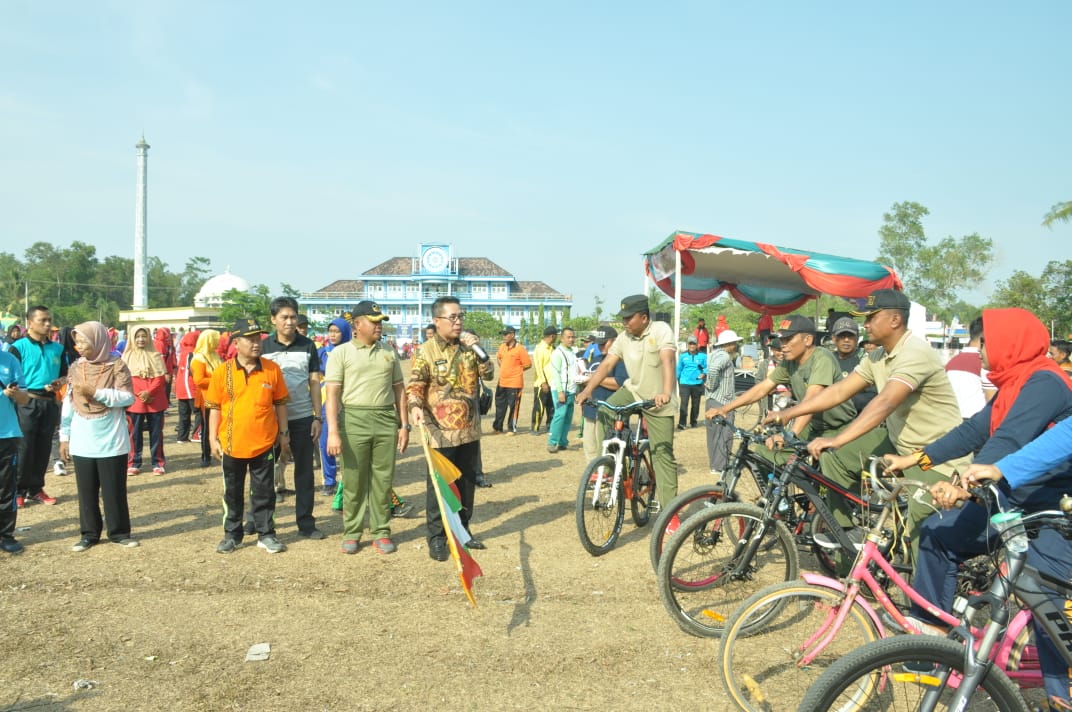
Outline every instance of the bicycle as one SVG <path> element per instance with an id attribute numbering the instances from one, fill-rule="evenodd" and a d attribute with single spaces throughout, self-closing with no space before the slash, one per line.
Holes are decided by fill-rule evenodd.
<path id="1" fill-rule="evenodd" d="M 880 614 L 883 610 L 903 630 L 915 630 L 886 592 L 891 586 L 914 603 L 937 610 L 910 587 L 903 576 L 909 568 L 890 562 L 891 552 L 907 561 L 909 546 L 906 541 L 893 539 L 898 527 L 889 521 L 900 509 L 885 506 L 871 528 L 845 582 L 817 574 L 804 573 L 801 581 L 781 582 L 761 590 L 743 602 L 725 624 L 719 655 L 719 667 L 725 688 L 738 707 L 743 710 L 789 709 L 798 701 L 824 668 L 856 647 L 861 640 L 868 642 L 890 635 Z M 966 564 L 957 589 L 966 592 L 990 585 L 993 569 L 973 559 Z M 870 471 L 871 490 L 887 501 L 899 501 L 901 493 L 908 488 L 927 488 L 926 483 L 901 479 L 888 491 L 877 474 L 878 459 L 874 459 Z M 941 619 L 948 625 L 956 625 L 958 618 L 944 612 Z M 864 599 L 866 590 L 877 606 L 877 611 Z M 764 649 L 764 656 L 757 660 L 750 651 Z"/>
<path id="2" fill-rule="evenodd" d="M 615 419 L 612 429 L 604 439 L 601 455 L 587 464 L 579 483 L 576 505 L 576 523 L 582 546 L 593 556 L 603 555 L 614 547 L 620 535 L 624 519 L 624 500 L 629 499 L 633 520 L 637 527 L 643 527 L 648 523 L 656 502 L 654 498 L 656 487 L 646 429 L 642 416 L 635 432 L 630 426 L 631 417 L 655 406 L 653 400 L 644 400 L 616 407 L 604 401 L 597 401 L 596 405 L 614 413 Z"/>
<path id="3" fill-rule="evenodd" d="M 698 511 L 718 503 L 740 501 L 737 490 L 741 478 L 750 475 L 756 486 L 756 499 L 766 486 L 766 474 L 773 473 L 776 467 L 773 463 L 751 451 L 751 445 L 755 440 L 764 438 L 766 434 L 760 430 L 747 430 L 730 426 L 733 430 L 735 438 L 739 439 L 739 446 L 719 481 L 698 486 L 679 494 L 662 508 L 655 521 L 649 543 L 649 555 L 653 570 L 657 572 L 659 560 L 666 541 L 681 524 Z M 718 425 L 727 425 L 726 420 L 720 416 L 713 419 Z"/>
<path id="4" fill-rule="evenodd" d="M 968 709 L 1028 710 L 1019 688 L 1042 684 L 1037 668 L 1037 657 L 1031 649 L 1020 651 L 1031 621 L 1037 622 L 1055 644 L 1066 664 L 1072 667 L 1072 630 L 1066 613 L 1051 599 L 1047 589 L 1063 595 L 1066 600 L 1072 595 L 1072 585 L 1027 565 L 1028 532 L 1050 527 L 1067 539 L 1072 539 L 1072 497 L 1064 495 L 1058 509 L 1023 515 L 1002 511 L 990 518 L 1004 546 L 1001 574 L 995 577 L 986 595 L 957 598 L 953 608 L 959 621 L 946 639 L 919 635 L 883 639 L 867 644 L 830 666 L 810 687 L 800 706 L 800 710 L 838 710 L 887 709 L 895 703 L 898 709 Z M 979 608 L 989 605 L 989 616 L 983 629 L 972 629 L 963 617 L 968 607 Z M 1020 606 L 1015 612 L 1014 598 Z"/>
<path id="5" fill-rule="evenodd" d="M 814 532 L 821 528 L 845 551 L 853 551 L 857 547 L 849 532 L 838 524 L 820 491 L 821 487 L 838 493 L 854 504 L 857 522 L 870 521 L 870 508 L 885 506 L 883 502 L 873 502 L 830 481 L 806 462 L 807 443 L 784 431 L 785 446 L 794 452 L 780 473 L 772 473 L 758 505 L 736 502 L 716 504 L 686 520 L 666 544 L 657 571 L 657 584 L 662 602 L 677 624 L 688 633 L 702 637 L 719 637 L 729 614 L 744 600 L 766 585 L 797 578 L 799 571 L 798 546 L 814 547 Z"/>

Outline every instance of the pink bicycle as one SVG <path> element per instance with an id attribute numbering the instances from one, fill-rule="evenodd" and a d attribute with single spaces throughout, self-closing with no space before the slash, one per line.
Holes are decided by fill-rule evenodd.
<path id="1" fill-rule="evenodd" d="M 919 633 L 887 593 L 887 589 L 901 592 L 906 599 L 920 605 L 950 627 L 961 623 L 959 617 L 939 609 L 914 591 L 888 556 L 892 549 L 904 550 L 908 543 L 891 541 L 895 527 L 889 525 L 897 507 L 887 507 L 867 535 L 849 577 L 844 582 L 817 574 L 803 574 L 803 581 L 784 582 L 770 586 L 747 598 L 725 624 L 718 665 L 727 691 L 741 710 L 793 710 L 816 679 L 830 665 L 866 643 L 890 636 L 891 632 Z M 1022 687 L 1039 687 L 1043 683 L 1034 648 L 1028 645 L 1030 614 L 1022 611 L 1010 623 L 1007 636 L 997 652 L 996 662 Z M 987 558 L 982 557 L 970 561 L 961 573 L 959 591 L 964 594 L 986 589 L 995 571 Z M 900 479 L 888 496 L 897 497 L 903 489 L 928 487 L 922 482 Z M 881 486 L 879 478 L 872 478 L 876 492 Z M 891 631 L 891 622 L 902 631 Z"/>

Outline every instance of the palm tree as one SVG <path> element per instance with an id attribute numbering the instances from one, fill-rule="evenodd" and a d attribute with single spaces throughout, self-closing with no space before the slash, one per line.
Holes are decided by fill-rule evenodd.
<path id="1" fill-rule="evenodd" d="M 1066 201 L 1054 205 L 1049 212 L 1044 217 L 1042 225 L 1047 227 L 1051 227 L 1058 222 L 1068 222 L 1072 221 L 1072 201 Z"/>

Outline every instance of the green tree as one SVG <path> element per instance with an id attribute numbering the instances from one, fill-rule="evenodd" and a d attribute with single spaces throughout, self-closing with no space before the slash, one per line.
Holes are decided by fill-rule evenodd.
<path id="1" fill-rule="evenodd" d="M 223 302 L 220 315 L 220 319 L 225 329 L 230 327 L 228 325 L 241 318 L 255 318 L 263 328 L 270 329 L 270 314 L 269 305 L 272 298 L 267 285 L 258 284 L 253 287 L 251 292 L 246 292 L 236 289 L 227 290 L 222 296 Z"/>
<path id="2" fill-rule="evenodd" d="M 1058 222 L 1068 222 L 1072 221 L 1072 201 L 1056 203 L 1044 217 L 1042 225 L 1047 227 L 1051 227 Z"/>
<path id="3" fill-rule="evenodd" d="M 491 314 L 483 311 L 467 311 L 465 317 L 464 326 L 466 330 L 471 331 L 483 339 L 489 339 L 493 341 L 498 339 L 504 327 L 502 321 Z"/>
<path id="4" fill-rule="evenodd" d="M 280 284 L 281 293 L 276 296 L 287 296 L 296 298 L 301 297 L 302 291 L 294 287 L 286 282 Z"/>
<path id="5" fill-rule="evenodd" d="M 593 315 L 597 323 L 601 321 L 604 311 L 603 307 L 604 301 L 603 297 L 597 295 L 594 300 L 595 305 L 594 308 Z"/>
<path id="6" fill-rule="evenodd" d="M 1042 289 L 1048 298 L 1049 312 L 1044 320 L 1049 326 L 1052 321 L 1058 336 L 1067 336 L 1072 330 L 1072 259 L 1063 261 L 1050 261 L 1045 267 L 1041 276 Z"/>
<path id="7" fill-rule="evenodd" d="M 989 306 L 993 308 L 1000 308 L 1017 307 L 1029 310 L 1045 321 L 1050 317 L 1046 295 L 1041 278 L 1035 277 L 1022 270 L 1015 270 L 1009 278 L 998 282 L 992 295 Z"/>
<path id="8" fill-rule="evenodd" d="M 183 271 L 180 276 L 180 291 L 178 299 L 178 303 L 182 305 L 193 305 L 195 296 L 203 285 L 210 271 L 211 265 L 210 259 L 196 255 L 188 260 Z"/>
<path id="9" fill-rule="evenodd" d="M 946 237 L 934 245 L 929 245 L 923 228 L 922 219 L 929 214 L 928 209 L 918 203 L 908 201 L 894 204 L 890 212 L 883 214 L 883 226 L 879 229 L 880 249 L 877 259 L 891 267 L 899 274 L 908 297 L 941 314 L 948 314 L 950 308 L 957 300 L 959 290 L 982 282 L 993 259 L 993 242 L 974 233 L 960 238 Z"/>

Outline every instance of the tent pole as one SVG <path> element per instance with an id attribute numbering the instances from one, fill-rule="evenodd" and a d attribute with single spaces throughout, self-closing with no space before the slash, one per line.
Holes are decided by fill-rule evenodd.
<path id="1" fill-rule="evenodd" d="M 682 276 L 681 253 L 676 249 L 674 250 L 675 258 L 675 289 L 674 300 L 675 304 L 674 317 L 674 323 L 675 343 L 681 334 L 681 297 L 682 287 L 681 282 Z"/>

